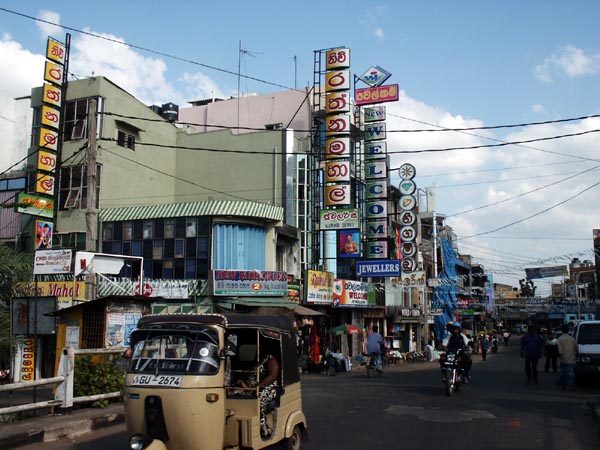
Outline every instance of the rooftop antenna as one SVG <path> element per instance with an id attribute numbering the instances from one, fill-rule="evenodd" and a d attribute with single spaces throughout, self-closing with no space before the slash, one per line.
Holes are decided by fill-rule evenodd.
<path id="1" fill-rule="evenodd" d="M 241 68 L 241 63 L 243 55 L 248 55 L 252 57 L 256 57 L 254 56 L 258 53 L 242 48 L 242 43 L 240 39 L 239 43 L 238 64 L 238 75 L 237 98 L 237 127 L 238 135 L 240 131 L 240 90 Z"/>

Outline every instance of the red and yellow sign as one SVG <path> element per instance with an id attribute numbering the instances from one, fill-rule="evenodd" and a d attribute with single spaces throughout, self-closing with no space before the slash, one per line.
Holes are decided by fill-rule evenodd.
<path id="1" fill-rule="evenodd" d="M 389 85 L 377 87 L 356 89 L 355 92 L 355 100 L 357 105 L 364 105 L 396 101 L 399 99 L 399 91 L 398 84 L 392 84 L 394 85 Z"/>
<path id="2" fill-rule="evenodd" d="M 35 341 L 31 336 L 27 336 L 20 340 L 18 345 L 21 355 L 21 361 L 19 370 L 20 374 L 20 381 L 26 382 L 35 381 Z"/>
<path id="3" fill-rule="evenodd" d="M 39 193 L 54 196 L 54 188 L 55 180 L 54 176 L 38 173 L 35 175 L 37 176 L 36 187 L 36 192 Z"/>
<path id="4" fill-rule="evenodd" d="M 42 127 L 41 127 L 40 131 L 40 135 L 39 146 L 46 149 L 56 151 L 58 146 L 58 132 Z"/>
<path id="5" fill-rule="evenodd" d="M 57 87 L 47 83 L 45 83 L 43 89 L 43 102 L 59 107 L 61 106 L 62 98 L 62 93 L 61 89 Z"/>
<path id="6" fill-rule="evenodd" d="M 55 62 L 61 65 L 65 65 L 66 55 L 66 50 L 65 45 L 53 39 L 49 38 L 47 42 L 46 58 Z"/>
<path id="7" fill-rule="evenodd" d="M 56 168 L 57 162 L 57 155 L 50 152 L 40 150 L 38 153 L 38 169 L 43 170 L 49 172 L 54 172 Z"/>
<path id="8" fill-rule="evenodd" d="M 48 61 L 45 62 L 44 77 L 44 81 L 54 84 L 59 86 L 62 85 L 63 77 L 63 72 L 64 68 L 61 66 Z"/>
<path id="9" fill-rule="evenodd" d="M 41 121 L 42 125 L 48 126 L 54 128 L 59 129 L 60 117 L 60 112 L 59 110 L 46 105 L 42 106 L 42 112 Z"/>
<path id="10" fill-rule="evenodd" d="M 337 49 L 332 49 L 326 52 L 326 70 L 330 70 L 348 68 L 350 67 L 350 48 L 335 48 Z"/>

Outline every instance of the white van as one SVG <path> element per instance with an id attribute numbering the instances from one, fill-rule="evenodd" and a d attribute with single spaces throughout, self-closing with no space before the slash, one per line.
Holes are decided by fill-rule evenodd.
<path id="1" fill-rule="evenodd" d="M 600 320 L 591 320 L 589 321 L 582 321 L 576 324 L 574 330 L 574 334 L 578 347 L 578 356 L 576 366 L 576 373 L 578 377 L 590 375 L 600 377 Z"/>

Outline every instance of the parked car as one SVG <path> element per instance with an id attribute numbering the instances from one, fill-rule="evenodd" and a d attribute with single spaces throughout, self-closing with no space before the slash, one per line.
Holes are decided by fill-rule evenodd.
<path id="1" fill-rule="evenodd" d="M 574 334 L 578 347 L 578 356 L 576 366 L 576 375 L 578 379 L 583 377 L 596 376 L 600 376 L 600 320 L 595 320 L 591 321 L 582 321 L 576 324 L 574 330 Z"/>

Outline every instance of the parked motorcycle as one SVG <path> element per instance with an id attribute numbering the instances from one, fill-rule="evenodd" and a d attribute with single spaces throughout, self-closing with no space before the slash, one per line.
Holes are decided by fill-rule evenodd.
<path id="1" fill-rule="evenodd" d="M 330 376 L 335 376 L 339 372 L 346 370 L 345 366 L 344 357 L 342 354 L 333 352 L 327 349 L 323 355 L 321 363 L 322 367 L 322 372 Z"/>
<path id="2" fill-rule="evenodd" d="M 441 355 L 440 361 L 442 372 L 442 381 L 444 382 L 446 395 L 452 396 L 455 391 L 459 391 L 463 385 L 468 381 L 463 366 L 464 351 L 462 349 L 455 353 L 448 352 Z"/>

